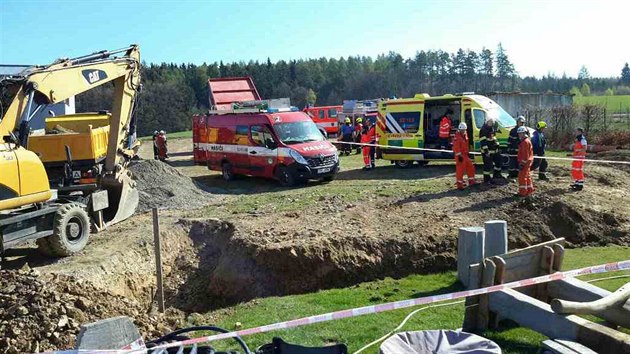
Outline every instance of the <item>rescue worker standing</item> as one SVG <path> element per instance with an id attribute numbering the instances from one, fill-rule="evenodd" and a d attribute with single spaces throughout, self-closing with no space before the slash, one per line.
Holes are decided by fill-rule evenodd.
<path id="1" fill-rule="evenodd" d="M 544 157 L 545 155 L 546 143 L 546 139 L 544 135 L 544 130 L 547 125 L 544 121 L 539 121 L 536 126 L 536 130 L 533 134 L 531 141 L 533 147 L 534 155 L 538 157 L 534 161 L 532 167 L 531 166 L 532 171 L 539 169 L 539 180 L 548 180 L 548 177 L 546 173 L 548 165 L 547 161 Z"/>
<path id="2" fill-rule="evenodd" d="M 357 143 L 361 143 L 361 138 L 363 127 L 363 121 L 361 117 L 357 117 L 355 122 L 354 135 L 354 141 Z M 361 146 L 357 144 L 356 149 L 356 154 L 360 154 L 361 152 Z"/>
<path id="3" fill-rule="evenodd" d="M 453 142 L 453 149 L 456 167 L 456 181 L 457 189 L 463 190 L 465 186 L 464 172 L 466 172 L 468 179 L 468 185 L 471 186 L 476 184 L 475 175 L 475 168 L 469 156 L 469 141 L 467 135 L 467 124 L 463 122 L 459 124 L 457 133 L 455 135 Z"/>
<path id="4" fill-rule="evenodd" d="M 493 183 L 493 178 L 503 179 L 504 178 L 501 173 L 501 156 L 499 152 L 499 143 L 495 136 L 494 120 L 490 117 L 484 126 L 480 129 L 479 138 L 480 136 L 480 146 L 483 159 L 483 165 L 484 183 Z"/>
<path id="5" fill-rule="evenodd" d="M 518 134 L 520 141 L 518 149 L 518 155 L 517 155 L 519 166 L 518 180 L 519 186 L 518 196 L 525 197 L 533 193 L 534 189 L 533 182 L 531 178 L 531 168 L 534 158 L 532 144 L 528 136 L 526 127 L 523 126 L 518 128 Z"/>
<path id="6" fill-rule="evenodd" d="M 452 120 L 450 116 L 454 113 L 451 109 L 448 109 L 441 119 L 440 122 L 438 135 L 443 149 L 447 149 L 449 147 L 450 139 L 450 134 L 452 126 Z"/>
<path id="7" fill-rule="evenodd" d="M 163 161 L 168 157 L 167 136 L 166 138 L 165 131 L 161 130 L 159 133 L 156 137 L 156 140 L 155 140 L 158 151 L 158 158 Z"/>
<path id="8" fill-rule="evenodd" d="M 376 135 L 375 128 L 372 123 L 370 119 L 366 119 L 361 137 L 361 142 L 365 144 L 376 144 Z M 363 146 L 363 153 L 364 165 L 363 170 L 370 170 L 375 168 L 375 146 Z"/>
<path id="9" fill-rule="evenodd" d="M 516 154 L 517 154 L 520 141 L 517 131 L 519 127 L 524 126 L 526 119 L 522 116 L 517 117 L 517 123 L 515 127 L 510 130 L 508 140 L 508 147 L 507 151 L 510 156 L 509 159 L 509 177 L 514 178 L 518 176 L 519 172 L 517 159 Z"/>
<path id="10" fill-rule="evenodd" d="M 346 143 L 342 144 L 341 151 L 341 153 L 344 153 L 349 156 L 352 149 L 352 146 L 351 146 L 354 129 L 351 124 L 351 119 L 349 118 L 345 118 L 345 124 L 341 126 L 341 141 Z"/>
<path id="11" fill-rule="evenodd" d="M 158 159 L 158 156 L 159 152 L 156 139 L 159 134 L 157 130 L 155 130 L 152 137 L 153 143 L 153 147 L 154 159 Z"/>
<path id="12" fill-rule="evenodd" d="M 583 128 L 576 128 L 576 141 L 573 150 L 572 175 L 574 182 L 571 186 L 574 190 L 581 191 L 584 185 L 584 159 L 586 158 L 587 142 L 585 138 Z"/>

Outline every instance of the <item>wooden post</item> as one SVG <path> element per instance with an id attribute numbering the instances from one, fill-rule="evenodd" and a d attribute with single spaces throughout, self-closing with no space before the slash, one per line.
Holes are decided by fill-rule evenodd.
<path id="1" fill-rule="evenodd" d="M 463 324 L 462 326 L 464 331 L 468 332 L 472 332 L 476 331 L 477 326 L 477 322 L 479 310 L 479 296 L 470 296 L 465 298 L 465 312 Z M 475 264 L 470 266 L 469 273 L 469 279 L 468 283 L 469 285 L 469 289 L 476 289 L 480 287 L 481 280 L 481 276 L 482 268 L 480 264 Z"/>
<path id="2" fill-rule="evenodd" d="M 548 246 L 544 246 L 541 250 L 542 254 L 540 260 L 540 275 L 545 275 L 553 273 L 554 255 L 554 251 L 552 247 Z M 545 283 L 537 285 L 537 298 L 544 302 L 548 302 L 548 294 L 547 287 L 548 283 Z"/>
<path id="3" fill-rule="evenodd" d="M 482 331 L 487 329 L 490 322 L 489 303 L 489 299 L 488 294 L 479 296 L 479 305 L 478 314 L 477 329 Z M 487 287 L 494 285 L 495 276 L 496 272 L 496 266 L 494 262 L 490 259 L 486 258 L 483 262 L 482 278 L 480 288 Z"/>
<path id="4" fill-rule="evenodd" d="M 554 244 L 552 247 L 554 252 L 553 271 L 561 271 L 562 269 L 562 265 L 564 257 L 564 248 L 562 245 L 558 244 Z"/>
<path id="5" fill-rule="evenodd" d="M 494 281 L 493 285 L 502 284 L 504 283 L 505 271 L 506 263 L 504 259 L 498 256 L 491 257 L 491 258 L 495 265 L 496 269 Z M 489 322 L 488 326 L 490 329 L 494 329 L 498 328 L 499 320 L 500 322 L 500 317 L 498 313 L 491 312 L 489 318 Z"/>
<path id="6" fill-rule="evenodd" d="M 159 224 L 159 219 L 158 212 L 157 208 L 152 208 L 153 223 L 154 241 L 154 248 L 156 264 L 157 289 L 157 293 L 156 295 L 158 303 L 158 309 L 162 314 L 165 310 L 164 298 L 163 283 L 162 264 L 161 257 L 161 246 Z"/>

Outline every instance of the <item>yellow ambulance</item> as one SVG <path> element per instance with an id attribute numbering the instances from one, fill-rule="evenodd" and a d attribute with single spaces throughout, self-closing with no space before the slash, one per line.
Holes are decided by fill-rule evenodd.
<path id="1" fill-rule="evenodd" d="M 417 94 L 412 98 L 408 98 L 384 100 L 379 102 L 376 126 L 379 145 L 387 146 L 379 148 L 379 155 L 384 159 L 391 161 L 400 167 L 408 167 L 416 160 L 421 166 L 432 160 L 446 160 L 453 161 L 453 154 L 434 150 L 451 149 L 439 137 L 439 129 L 440 121 L 445 114 L 449 113 L 452 123 L 452 136 L 460 122 L 467 122 L 470 151 L 480 151 L 479 138 L 479 131 L 487 119 L 491 118 L 495 121 L 496 135 L 501 145 L 501 151 L 506 150 L 509 132 L 516 124 L 515 119 L 494 101 L 486 96 L 465 93 L 456 95 L 448 94 L 441 96 L 432 97 L 427 94 Z M 429 150 L 413 150 L 407 148 L 423 148 Z M 479 163 L 482 159 L 476 154 L 475 159 Z"/>

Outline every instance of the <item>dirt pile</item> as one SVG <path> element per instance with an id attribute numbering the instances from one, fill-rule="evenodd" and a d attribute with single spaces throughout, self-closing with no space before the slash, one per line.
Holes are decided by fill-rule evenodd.
<path id="1" fill-rule="evenodd" d="M 116 296 L 89 284 L 67 276 L 40 276 L 37 272 L 28 269 L 19 271 L 11 270 L 0 270 L 0 353 L 15 353 L 36 352 L 64 348 L 73 348 L 75 339 L 81 324 L 121 315 L 129 316 L 134 320 L 144 338 L 155 338 L 168 332 L 177 325 L 181 325 L 181 315 L 174 311 L 167 314 L 148 315 L 143 307 L 137 303 L 122 296 Z"/>
<path id="2" fill-rule="evenodd" d="M 138 209 L 139 212 L 144 212 L 149 210 L 154 207 L 164 209 L 184 209 L 199 208 L 208 204 L 211 199 L 211 195 L 200 185 L 171 166 L 158 160 L 141 160 L 130 165 L 130 169 L 137 184 L 140 199 Z"/>

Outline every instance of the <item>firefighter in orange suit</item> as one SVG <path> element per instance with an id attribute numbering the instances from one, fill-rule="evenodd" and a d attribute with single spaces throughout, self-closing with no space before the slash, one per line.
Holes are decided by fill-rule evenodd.
<path id="1" fill-rule="evenodd" d="M 450 136 L 452 125 L 452 120 L 450 117 L 454 112 L 449 108 L 442 118 L 441 117 L 439 128 L 438 135 L 443 149 L 448 149 L 450 141 Z"/>
<path id="2" fill-rule="evenodd" d="M 586 158 L 587 142 L 584 135 L 584 130 L 581 128 L 577 128 L 576 131 L 577 135 L 575 144 L 573 150 L 572 175 L 574 182 L 571 186 L 574 190 L 581 191 L 584 185 L 584 159 Z"/>
<path id="3" fill-rule="evenodd" d="M 361 136 L 361 142 L 365 144 L 376 144 L 376 133 L 375 128 L 371 121 L 368 117 L 364 123 L 364 129 Z M 375 146 L 363 146 L 362 150 L 363 154 L 364 164 L 363 170 L 370 170 L 375 168 Z"/>
<path id="4" fill-rule="evenodd" d="M 519 166 L 518 179 L 519 187 L 518 196 L 522 197 L 526 197 L 534 192 L 534 188 L 531 176 L 531 168 L 534 158 L 533 149 L 532 144 L 528 136 L 528 132 L 526 127 L 520 126 L 517 131 L 520 142 L 518 148 L 517 158 Z"/>
<path id="5" fill-rule="evenodd" d="M 467 135 L 467 124 L 463 122 L 459 124 L 458 131 L 455 135 L 453 142 L 453 149 L 456 166 L 456 184 L 458 189 L 462 190 L 466 185 L 464 178 L 464 173 L 466 172 L 468 179 L 468 185 L 472 185 L 476 184 L 475 175 L 475 168 L 469 156 L 469 143 Z"/>

